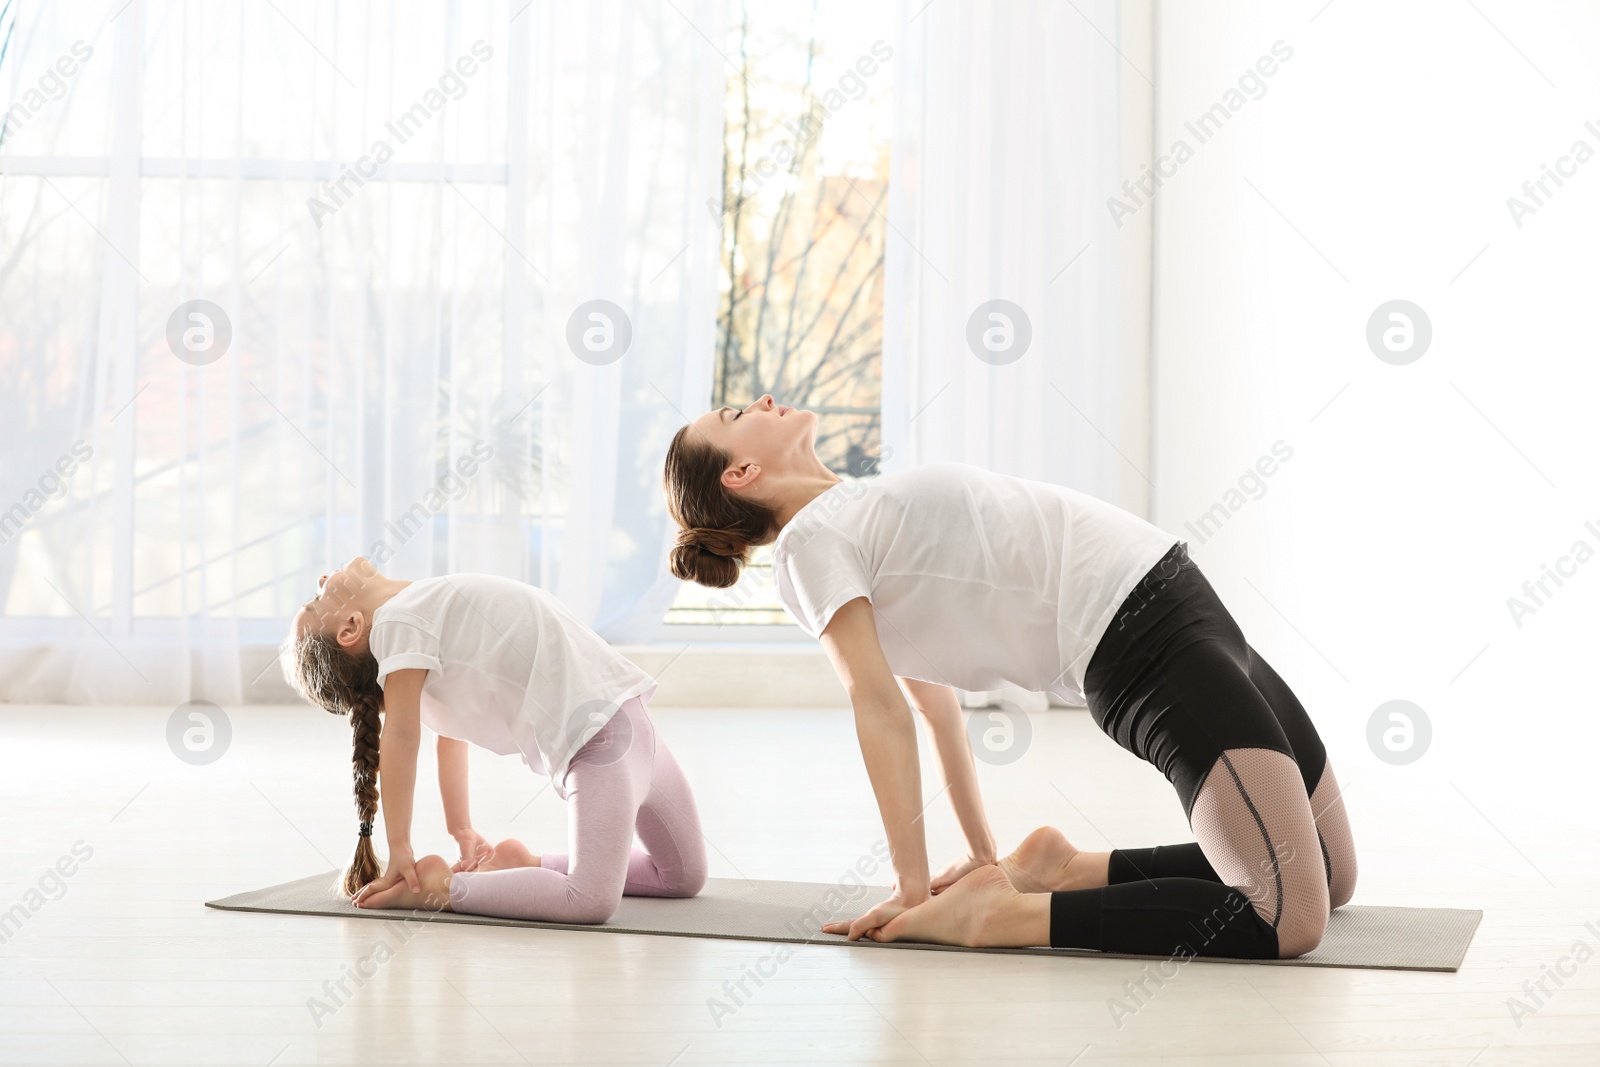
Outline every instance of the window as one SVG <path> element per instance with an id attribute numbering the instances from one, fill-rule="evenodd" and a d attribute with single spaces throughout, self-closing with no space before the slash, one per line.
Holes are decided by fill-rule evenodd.
<path id="1" fill-rule="evenodd" d="M 767 392 L 782 404 L 818 412 L 817 452 L 833 471 L 847 477 L 870 476 L 879 455 L 884 254 L 887 225 L 893 48 L 892 7 L 819 0 L 811 5 L 748 0 L 733 5 L 726 54 L 736 66 L 727 81 L 722 200 L 709 205 L 721 213 L 723 241 L 715 375 L 709 406 L 746 406 Z M 685 583 L 666 619 L 669 624 L 782 624 L 790 621 L 774 596 L 769 545 L 758 550 L 738 585 L 726 591 Z"/>

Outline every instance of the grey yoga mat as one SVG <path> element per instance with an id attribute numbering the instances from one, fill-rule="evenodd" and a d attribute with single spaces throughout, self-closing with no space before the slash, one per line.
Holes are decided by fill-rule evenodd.
<path id="1" fill-rule="evenodd" d="M 888 896 L 888 888 L 832 884 L 711 878 L 700 895 L 688 900 L 625 896 L 615 914 L 605 924 L 585 925 L 538 922 L 447 912 L 357 909 L 333 889 L 337 872 L 330 872 L 205 903 L 208 907 L 225 910 L 270 912 L 388 920 L 413 919 L 445 923 L 839 945 L 876 948 L 990 952 L 1055 956 L 1154 959 L 1170 958 L 1079 949 L 1025 948 L 966 948 L 907 942 L 848 941 L 844 936 L 820 933 L 820 925 L 835 918 L 853 918 Z M 1444 971 L 1457 971 L 1483 914 L 1480 910 L 1346 905 L 1333 911 L 1323 940 L 1316 950 L 1292 960 L 1244 960 L 1205 956 L 1201 932 L 1190 942 L 1197 957 L 1212 962 Z"/>

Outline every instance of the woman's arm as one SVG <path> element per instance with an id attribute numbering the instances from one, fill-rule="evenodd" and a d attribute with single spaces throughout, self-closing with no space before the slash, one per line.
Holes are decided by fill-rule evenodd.
<path id="1" fill-rule="evenodd" d="M 383 875 L 360 891 L 352 900 L 359 905 L 368 895 L 382 890 L 403 880 L 414 893 L 421 893 L 410 836 L 416 774 L 416 764 L 421 735 L 420 698 L 427 671 L 421 667 L 392 671 L 385 680 L 383 725 L 380 740 L 379 773 L 379 795 L 389 847 L 389 860 Z"/>
<path id="2" fill-rule="evenodd" d="M 885 659 L 876 632 L 872 606 L 865 597 L 857 597 L 838 609 L 821 635 L 821 643 L 852 700 L 859 743 L 881 815 L 897 880 L 896 894 L 850 924 L 834 923 L 823 927 L 827 932 L 843 932 L 846 925 L 852 941 L 885 925 L 898 914 L 929 899 L 930 881 L 925 838 L 921 816 L 923 808 L 915 724 L 907 701 Z"/>
<path id="3" fill-rule="evenodd" d="M 968 859 L 935 878 L 932 888 L 935 892 L 976 867 L 997 862 L 996 845 L 984 811 L 969 739 L 957 698 L 951 687 L 908 678 L 898 678 L 913 706 L 922 716 L 931 734 L 951 803 L 969 847 Z"/>

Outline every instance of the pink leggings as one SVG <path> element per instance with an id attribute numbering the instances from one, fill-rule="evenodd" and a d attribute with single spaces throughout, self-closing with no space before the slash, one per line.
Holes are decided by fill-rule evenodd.
<path id="1" fill-rule="evenodd" d="M 623 895 L 689 897 L 703 889 L 707 875 L 706 854 L 694 799 L 684 775 L 665 745 L 659 742 L 643 701 L 632 697 L 574 756 L 558 789 L 568 800 L 570 854 L 542 854 L 541 866 L 452 874 L 449 892 L 452 911 L 527 920 L 586 924 L 604 922 L 613 915 Z M 632 848 L 635 831 L 644 849 Z"/>

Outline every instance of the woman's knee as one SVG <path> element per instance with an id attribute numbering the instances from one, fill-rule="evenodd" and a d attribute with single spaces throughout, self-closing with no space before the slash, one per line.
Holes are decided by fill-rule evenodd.
<path id="1" fill-rule="evenodd" d="M 1331 901 L 1321 850 L 1283 848 L 1275 853 L 1262 875 L 1246 884 L 1235 884 L 1235 888 L 1249 901 L 1262 924 L 1273 929 L 1277 935 L 1280 958 L 1294 958 L 1317 947 L 1325 931 L 1331 908 Z"/>
<path id="2" fill-rule="evenodd" d="M 1278 928 L 1279 959 L 1297 958 L 1317 948 L 1323 940 L 1328 920 L 1327 913 L 1308 912 L 1283 921 Z"/>
<path id="3" fill-rule="evenodd" d="M 1353 895 L 1357 880 L 1358 869 L 1356 859 L 1352 850 L 1349 856 L 1334 865 L 1329 881 L 1330 908 L 1337 908 L 1349 902 Z"/>
<path id="4" fill-rule="evenodd" d="M 1340 907 L 1351 899 L 1357 882 L 1358 864 L 1348 817 L 1330 762 L 1325 764 L 1321 777 L 1311 797 L 1311 802 L 1320 842 L 1325 856 L 1326 875 L 1332 908 Z"/>
<path id="5" fill-rule="evenodd" d="M 1286 856 L 1280 869 L 1282 877 L 1282 897 L 1276 918 L 1280 958 L 1294 958 L 1314 949 L 1320 944 L 1326 930 L 1331 908 L 1331 898 L 1320 849 L 1315 855 L 1304 857 L 1297 854 Z"/>

